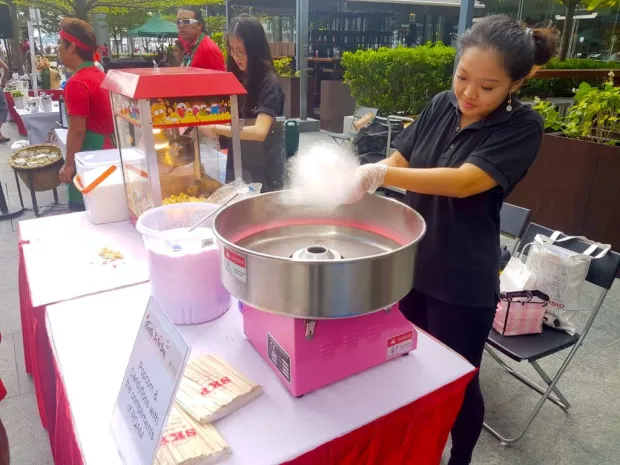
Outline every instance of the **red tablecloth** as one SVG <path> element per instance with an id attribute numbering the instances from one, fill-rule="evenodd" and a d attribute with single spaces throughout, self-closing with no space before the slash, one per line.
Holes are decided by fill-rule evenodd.
<path id="1" fill-rule="evenodd" d="M 13 122 L 17 125 L 18 131 L 20 136 L 27 136 L 27 131 L 20 116 L 17 112 L 14 106 L 14 101 L 12 95 L 8 92 L 4 92 L 7 102 L 10 116 Z M 58 101 L 63 94 L 64 90 L 48 90 L 44 91 L 41 91 L 51 95 L 53 101 Z M 29 91 L 29 96 L 34 96 L 34 91 Z"/>
<path id="2" fill-rule="evenodd" d="M 465 389 L 473 377 L 475 371 L 400 409 L 346 435 L 329 442 L 283 465 L 311 465 L 322 464 L 345 465 L 439 465 L 447 439 L 463 400 Z"/>
<path id="3" fill-rule="evenodd" d="M 4 399 L 6 397 L 7 393 L 7 391 L 1 379 L 0 380 L 0 401 Z M 0 343 L 2 342 L 2 338 L 0 333 Z"/>
<path id="4" fill-rule="evenodd" d="M 17 126 L 19 135 L 22 136 L 27 136 L 27 131 L 24 125 L 20 115 L 17 113 L 12 95 L 8 92 L 4 92 L 5 97 L 7 102 L 9 114 L 12 120 Z"/>
<path id="5" fill-rule="evenodd" d="M 283 465 L 438 465 L 450 431 L 462 403 L 465 389 L 476 372 L 473 372 L 388 415 L 378 419 L 344 436 L 335 439 Z M 61 375 L 54 363 L 55 390 L 56 398 L 54 434 L 49 433 L 55 465 L 83 465 L 83 459 L 74 430 L 70 407 L 67 400 Z"/>
<path id="6" fill-rule="evenodd" d="M 26 372 L 33 376 L 38 407 L 41 420 L 43 427 L 48 429 L 51 439 L 54 433 L 54 421 L 47 422 L 48 418 L 55 419 L 56 396 L 55 387 L 56 388 L 54 363 L 45 324 L 45 306 L 33 307 L 28 280 L 26 272 L 22 246 L 27 242 L 19 241 L 19 255 L 18 270 L 20 306 Z"/>

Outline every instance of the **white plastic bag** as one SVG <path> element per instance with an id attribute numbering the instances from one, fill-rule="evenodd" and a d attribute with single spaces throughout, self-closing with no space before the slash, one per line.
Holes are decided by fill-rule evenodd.
<path id="1" fill-rule="evenodd" d="M 243 199 L 259 195 L 263 185 L 259 183 L 246 184 L 242 179 L 239 178 L 234 181 L 221 187 L 214 192 L 207 200 L 208 203 L 220 204 L 220 205 L 228 201 L 233 194 L 237 193 L 238 195 L 230 203 L 235 203 Z"/>
<path id="2" fill-rule="evenodd" d="M 525 291 L 533 289 L 534 279 L 531 272 L 526 267 L 520 258 L 516 256 L 512 256 L 500 276 L 500 290 L 502 293 L 511 292 Z"/>
<path id="3" fill-rule="evenodd" d="M 556 231 L 549 237 L 537 235 L 532 243 L 525 246 L 531 248 L 526 261 L 525 268 L 531 275 L 532 279 L 527 288 L 539 290 L 548 295 L 550 299 L 545 318 L 545 324 L 565 331 L 572 335 L 576 332 L 573 319 L 579 307 L 581 289 L 589 270 L 591 260 L 604 257 L 611 248 L 608 244 L 595 243 L 583 237 L 577 237 L 569 236 L 559 239 L 561 232 Z M 576 239 L 592 244 L 584 253 L 572 252 L 555 244 L 565 242 Z M 592 254 L 600 249 L 597 255 Z"/>
<path id="4" fill-rule="evenodd" d="M 29 140 L 19 140 L 14 142 L 11 146 L 11 150 L 13 154 L 14 153 L 30 145 L 28 141 Z"/>

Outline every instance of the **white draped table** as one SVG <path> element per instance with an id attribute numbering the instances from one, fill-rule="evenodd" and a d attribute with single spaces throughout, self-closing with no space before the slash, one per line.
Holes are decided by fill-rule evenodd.
<path id="1" fill-rule="evenodd" d="M 229 465 L 269 465 L 292 461 L 330 441 L 338 440 L 374 421 L 386 416 L 464 378 L 462 391 L 474 369 L 468 362 L 424 333 L 420 333 L 418 349 L 412 353 L 298 398 L 290 394 L 244 336 L 242 329 L 242 318 L 235 302 L 227 314 L 211 323 L 178 327 L 192 348 L 192 358 L 208 353 L 216 353 L 264 389 L 263 395 L 238 411 L 214 424 L 231 446 L 234 454 L 222 464 Z M 139 325 L 150 294 L 150 286 L 143 284 L 59 303 L 47 307 L 47 330 L 57 370 L 59 390 L 58 397 L 63 403 L 57 411 L 67 415 L 57 420 L 56 437 L 63 451 L 56 455 L 56 464 L 123 465 L 109 430 L 111 415 Z M 453 415 L 439 436 L 444 442 L 461 400 L 445 415 Z M 444 444 L 421 444 L 420 449 L 439 448 L 439 456 Z M 77 445 L 74 450 L 66 451 L 67 443 L 74 439 Z M 413 457 L 405 463 L 431 464 Z M 406 419 L 416 428 L 426 427 L 415 423 L 423 419 Z"/>
<path id="2" fill-rule="evenodd" d="M 60 119 L 59 107 L 58 102 L 53 102 L 52 111 L 48 112 L 41 111 L 35 112 L 31 112 L 27 109 L 16 109 L 17 114 L 21 117 L 23 123 L 27 130 L 29 143 L 33 145 L 45 143 L 49 140 L 49 133 L 57 127 L 57 123 Z"/>

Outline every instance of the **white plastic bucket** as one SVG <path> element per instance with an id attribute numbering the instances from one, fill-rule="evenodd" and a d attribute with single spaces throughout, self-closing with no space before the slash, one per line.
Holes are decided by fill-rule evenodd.
<path id="1" fill-rule="evenodd" d="M 44 112 L 49 112 L 53 111 L 53 103 L 50 97 L 47 99 L 42 99 L 41 102 L 41 107 Z"/>
<path id="2" fill-rule="evenodd" d="M 20 96 L 22 97 L 13 97 L 14 103 L 16 109 L 25 109 L 26 105 L 26 97 L 24 96 Z"/>
<path id="3" fill-rule="evenodd" d="M 129 220 L 129 212 L 127 204 L 127 198 L 120 161 L 120 157 L 118 149 L 105 150 L 78 152 L 75 157 L 77 174 L 74 179 L 74 185 L 83 194 L 86 212 L 92 224 L 103 224 Z"/>
<path id="4" fill-rule="evenodd" d="M 40 102 L 40 98 L 38 97 L 28 97 L 26 101 L 27 102 L 27 106 L 30 113 L 34 113 L 39 111 Z"/>
<path id="5" fill-rule="evenodd" d="M 198 324 L 213 320 L 224 314 L 230 306 L 230 295 L 221 283 L 220 276 L 220 256 L 212 231 L 212 217 L 191 233 L 187 231 L 211 211 L 217 209 L 219 205 L 204 203 L 183 203 L 163 206 L 151 209 L 141 215 L 137 221 L 136 228 L 142 235 L 147 251 L 151 281 L 151 293 L 154 298 L 175 324 Z"/>

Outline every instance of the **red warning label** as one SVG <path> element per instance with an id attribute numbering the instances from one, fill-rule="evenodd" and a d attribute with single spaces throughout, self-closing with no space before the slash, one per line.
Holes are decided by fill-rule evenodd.
<path id="1" fill-rule="evenodd" d="M 224 248 L 225 266 L 225 270 L 237 279 L 247 284 L 247 279 L 246 258 L 232 251 L 227 248 Z"/>
<path id="2" fill-rule="evenodd" d="M 387 342 L 387 359 L 409 352 L 412 348 L 413 338 L 413 332 L 409 330 L 408 332 L 389 338 Z"/>

